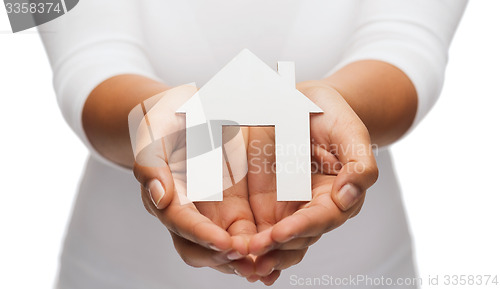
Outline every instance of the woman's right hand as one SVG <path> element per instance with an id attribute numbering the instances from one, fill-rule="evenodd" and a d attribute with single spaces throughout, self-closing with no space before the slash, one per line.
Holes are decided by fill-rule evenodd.
<path id="1" fill-rule="evenodd" d="M 141 194 L 143 203 L 148 212 L 159 219 L 170 231 L 177 252 L 188 265 L 195 267 L 211 267 L 219 271 L 247 277 L 253 273 L 253 260 L 248 255 L 247 243 L 251 236 L 256 233 L 256 228 L 248 200 L 247 183 L 245 178 L 233 185 L 225 186 L 223 202 L 199 202 L 195 204 L 189 201 L 186 196 L 186 167 L 185 116 L 176 114 L 177 109 L 198 90 L 193 86 L 184 85 L 170 89 L 149 99 L 132 111 L 129 117 L 130 127 L 135 158 L 134 174 L 141 185 Z M 230 150 L 233 156 L 246 161 L 246 149 L 247 131 L 240 130 L 231 145 L 236 147 Z M 143 111 L 148 111 L 144 116 Z"/>

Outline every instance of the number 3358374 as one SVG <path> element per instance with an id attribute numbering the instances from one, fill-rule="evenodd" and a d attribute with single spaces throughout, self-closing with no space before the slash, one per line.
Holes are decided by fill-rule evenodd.
<path id="1" fill-rule="evenodd" d="M 61 7 L 60 3 L 6 3 L 5 6 L 8 14 L 34 14 L 57 13 L 61 13 Z"/>

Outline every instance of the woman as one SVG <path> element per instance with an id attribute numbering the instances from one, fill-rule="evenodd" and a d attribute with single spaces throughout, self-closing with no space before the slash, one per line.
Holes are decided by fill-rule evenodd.
<path id="1" fill-rule="evenodd" d="M 113 288 L 254 288 L 259 286 L 220 274 L 217 270 L 283 288 L 298 285 L 339 285 L 371 288 L 383 278 L 394 283 L 415 278 L 411 240 L 389 149 L 381 148 L 396 141 L 418 124 L 438 97 L 442 85 L 448 47 L 467 1 L 446 0 L 404 1 L 397 0 L 347 1 L 176 1 L 84 0 L 67 15 L 41 26 L 40 31 L 54 71 L 54 83 L 60 106 L 65 118 L 92 153 L 87 164 L 62 253 L 58 287 Z M 292 204 L 284 210 L 261 193 L 273 185 L 268 175 L 250 175 L 234 191 L 240 195 L 231 204 L 188 204 L 184 210 L 176 196 L 175 170 L 167 166 L 153 169 L 136 162 L 135 174 L 141 184 L 144 207 L 162 222 L 150 218 L 137 198 L 137 182 L 129 169 L 135 164 L 128 133 L 128 114 L 135 106 L 156 95 L 166 99 L 170 110 L 175 111 L 190 94 L 185 87 L 172 88 L 188 82 L 204 83 L 242 48 L 248 48 L 270 65 L 277 60 L 294 60 L 297 68 L 297 88 L 326 112 L 311 119 L 311 133 L 319 148 L 377 144 L 376 154 L 379 176 L 373 155 L 338 151 L 318 150 L 333 164 L 341 162 L 338 172 L 313 175 L 313 202 L 305 211 Z M 249 130 L 246 141 L 257 140 L 262 144 L 272 143 L 269 131 Z M 416 288 L 419 282 L 406 282 L 397 287 Z M 193 266 L 214 268 L 193 269 L 183 262 Z M 172 242 L 162 223 L 171 231 Z M 349 170 L 359 164 L 364 170 Z M 358 213 L 358 217 L 342 224 Z"/>

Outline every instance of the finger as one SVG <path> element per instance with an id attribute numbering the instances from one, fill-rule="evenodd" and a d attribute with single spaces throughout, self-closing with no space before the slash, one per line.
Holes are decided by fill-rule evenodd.
<path id="1" fill-rule="evenodd" d="M 252 275 L 248 277 L 247 276 L 247 281 L 252 282 L 250 283 L 254 283 L 258 281 L 259 279 L 260 281 L 261 276 L 254 274 Z"/>
<path id="2" fill-rule="evenodd" d="M 253 215 L 248 200 L 248 190 L 246 172 L 244 177 L 236 177 L 243 173 L 238 166 L 243 162 L 246 170 L 246 129 L 241 129 L 235 137 L 224 145 L 225 150 L 224 157 L 224 183 L 223 202 L 200 202 L 196 204 L 199 211 L 225 230 L 231 235 L 233 252 L 229 254 L 230 258 L 234 260 L 242 258 L 248 254 L 248 242 L 251 236 L 257 232 Z M 216 205 L 216 210 L 213 209 Z"/>
<path id="3" fill-rule="evenodd" d="M 207 202 L 199 203 L 196 205 L 200 212 L 215 223 L 220 228 L 226 232 L 231 236 L 232 241 L 230 258 L 234 260 L 242 258 L 248 254 L 248 244 L 250 237 L 256 233 L 256 228 L 251 211 L 248 204 L 247 200 L 239 197 L 227 197 L 224 194 L 224 201 L 215 205 L 218 207 L 215 211 L 213 208 L 214 204 L 210 204 Z"/>
<path id="4" fill-rule="evenodd" d="M 253 236 L 250 240 L 249 245 L 249 253 L 256 256 L 262 255 L 268 252 L 273 249 L 278 243 L 273 240 L 272 235 L 272 230 L 273 230 L 272 226 L 267 227 L 264 231 L 259 232 Z"/>
<path id="5" fill-rule="evenodd" d="M 358 215 L 361 210 L 362 206 L 357 206 L 355 210 L 353 210 L 353 212 L 351 216 L 349 217 L 352 218 Z"/>
<path id="6" fill-rule="evenodd" d="M 274 232 L 274 238 L 273 233 L 274 227 L 269 228 L 262 232 L 255 234 L 252 238 L 249 245 L 249 253 L 258 256 L 263 255 L 273 250 L 298 250 L 306 248 L 312 245 L 318 241 L 323 233 L 324 227 L 321 227 L 315 231 L 307 232 L 303 231 L 311 224 L 295 228 L 291 231 L 279 232 L 278 233 Z M 282 222 L 286 220 L 285 227 L 294 220 L 289 221 L 287 217 L 284 220 L 278 223 L 282 227 Z M 312 235 L 303 237 L 301 234 L 307 234 Z M 281 236 L 283 235 L 287 236 L 284 238 Z M 317 233 L 317 235 L 313 234 Z"/>
<path id="7" fill-rule="evenodd" d="M 248 152 L 249 161 L 248 182 L 249 196 L 250 204 L 252 209 L 259 234 L 259 238 L 252 237 L 250 244 L 250 252 L 256 253 L 273 244 L 270 237 L 268 229 L 284 217 L 293 214 L 302 203 L 300 202 L 277 202 L 276 176 L 275 165 L 275 145 L 274 128 L 268 127 L 252 127 L 250 130 L 250 136 Z"/>
<path id="8" fill-rule="evenodd" d="M 288 268 L 299 263 L 303 258 L 307 251 L 307 247 L 306 249 L 296 250 L 274 250 L 262 256 L 258 256 L 255 262 L 255 273 L 260 276 L 266 276 L 270 275 L 273 271 L 278 270 L 283 270 Z"/>
<path id="9" fill-rule="evenodd" d="M 316 85 L 312 89 L 302 88 L 304 93 L 321 107 L 325 109 L 323 114 L 317 115 L 311 117 L 311 134 L 317 141 L 317 143 L 324 144 L 329 147 L 328 151 L 332 151 L 341 162 L 343 166 L 334 183 L 332 189 L 332 199 L 342 210 L 347 211 L 358 201 L 369 187 L 374 184 L 378 176 L 378 171 L 371 145 L 370 135 L 366 127 L 349 105 L 335 89 L 324 85 Z M 345 185 L 349 185 L 343 189 Z"/>
<path id="10" fill-rule="evenodd" d="M 307 248 L 317 242 L 321 237 L 321 235 L 317 236 L 309 237 L 292 237 L 289 241 L 285 241 L 281 243 L 276 241 L 272 239 L 272 228 L 270 228 L 265 231 L 257 234 L 253 237 L 250 243 L 249 249 L 249 253 L 256 256 L 260 256 L 265 254 L 273 250 L 298 250 Z"/>
<path id="11" fill-rule="evenodd" d="M 182 189 L 182 186 L 175 186 L 174 181 L 170 169 L 165 160 L 167 159 L 162 148 L 163 144 L 161 140 L 157 140 L 145 148 L 138 154 L 136 163 L 134 167 L 134 173 L 137 179 L 146 189 L 141 191 L 149 196 L 149 201 L 144 205 L 151 209 L 152 211 L 168 229 L 185 238 L 193 242 L 198 243 L 208 248 L 213 247 L 222 250 L 226 250 L 230 248 L 232 241 L 228 233 L 199 212 L 193 204 L 183 199 L 184 193 L 178 193 L 177 189 Z M 143 200 L 148 200 L 148 197 L 143 196 Z"/>
<path id="12" fill-rule="evenodd" d="M 143 201 L 150 212 L 154 215 L 172 232 L 192 242 L 197 243 L 207 248 L 220 251 L 230 250 L 232 243 L 231 237 L 227 231 L 216 224 L 210 219 L 200 213 L 193 203 L 185 198 L 185 192 L 175 192 L 171 202 L 169 206 L 162 210 L 157 209 L 150 198 L 146 196 L 147 194 L 146 190 L 143 190 Z M 179 189 L 185 189 L 185 185 L 178 183 Z"/>
<path id="13" fill-rule="evenodd" d="M 149 191 L 153 202 L 159 209 L 164 209 L 171 201 L 173 197 L 174 185 L 170 164 L 171 162 L 175 163 L 182 161 L 179 157 L 183 158 L 181 154 L 175 154 L 175 149 L 179 140 L 185 140 L 185 122 L 184 117 L 177 115 L 174 110 L 197 91 L 194 86 L 185 85 L 177 87 L 171 89 L 147 100 L 136 109 L 137 111 L 129 115 L 130 133 L 135 160 L 134 169 L 134 174 L 139 182 Z M 139 117 L 143 118 L 138 122 Z"/>
<path id="14" fill-rule="evenodd" d="M 253 260 L 249 257 L 239 260 L 233 261 L 228 258 L 228 252 L 221 252 L 208 249 L 197 244 L 180 237 L 173 233 L 171 233 L 174 245 L 179 255 L 185 263 L 193 267 L 199 268 L 202 267 L 211 267 L 223 273 L 234 274 L 244 277 L 252 274 L 254 269 Z"/>
<path id="15" fill-rule="evenodd" d="M 259 232 L 264 230 L 276 223 L 276 215 L 280 212 L 276 212 L 276 176 L 274 167 L 275 165 L 275 147 L 274 128 L 268 127 L 252 127 L 249 132 L 248 163 L 248 181 L 249 199 L 252 210 L 254 213 L 255 221 Z"/>
<path id="16" fill-rule="evenodd" d="M 324 193 L 320 195 L 316 195 L 308 205 L 294 213 L 294 214 L 285 218 L 276 224 L 272 229 L 271 236 L 274 241 L 280 243 L 289 242 L 293 239 L 304 237 L 315 237 L 323 234 L 336 228 L 342 224 L 348 219 L 349 215 L 338 208 L 332 200 L 329 193 Z"/>
<path id="17" fill-rule="evenodd" d="M 175 190 L 174 181 L 170 168 L 167 163 L 167 156 L 165 150 L 165 142 L 161 139 L 153 142 L 145 147 L 137 154 L 133 169 L 134 175 L 141 185 L 145 188 L 156 207 L 160 210 L 166 208 L 170 203 L 172 201 Z"/>
<path id="18" fill-rule="evenodd" d="M 140 187 L 141 193 L 141 199 L 143 203 L 144 207 L 152 216 L 156 217 L 155 207 L 153 202 L 152 202 L 149 190 L 148 190 L 141 185 Z"/>
<path id="19" fill-rule="evenodd" d="M 232 217 L 232 222 L 226 230 L 232 237 L 232 244 L 233 252 L 230 253 L 229 258 L 235 260 L 242 258 L 250 253 L 248 248 L 251 237 L 257 233 L 257 231 L 252 212 L 247 201 L 238 197 L 235 198 L 237 199 L 231 202 L 231 198 L 227 201 L 233 203 L 233 210 L 238 209 Z M 226 214 L 229 213 L 223 210 L 226 208 L 222 208 L 222 214 Z"/>
<path id="20" fill-rule="evenodd" d="M 224 218 L 231 218 L 231 222 L 225 230 L 231 235 L 232 241 L 232 251 L 229 255 L 229 259 L 236 260 L 242 258 L 249 254 L 248 245 L 251 237 L 257 233 L 257 231 L 253 216 L 247 201 L 236 196 L 234 200 L 230 197 L 224 202 L 227 202 L 227 206 L 221 207 L 221 214 L 231 214 L 233 211 L 232 215 L 228 215 Z"/>
<path id="21" fill-rule="evenodd" d="M 176 234 L 171 232 L 173 242 L 176 250 L 183 261 L 190 266 L 198 268 L 203 267 L 213 267 L 232 262 L 227 257 L 227 252 L 222 252 L 209 249 L 199 245 L 199 244 L 192 242 L 181 237 Z"/>
<path id="22" fill-rule="evenodd" d="M 291 240 L 291 241 L 281 244 L 280 245 L 276 247 L 276 249 L 281 250 L 299 250 L 304 249 L 309 247 L 318 241 L 321 237 L 321 234 L 320 236 L 310 237 L 296 238 Z"/>
<path id="23" fill-rule="evenodd" d="M 174 180 L 169 167 L 165 164 L 162 166 L 157 167 L 143 166 L 135 162 L 134 169 L 134 175 L 141 185 L 143 194 L 145 194 L 152 202 L 158 210 L 165 209 L 171 202 L 174 196 L 175 192 Z"/>
<path id="24" fill-rule="evenodd" d="M 342 167 L 342 163 L 334 154 L 329 151 L 327 146 L 323 144 L 317 144 L 313 143 L 311 151 L 312 151 L 312 161 L 311 170 L 312 174 L 318 174 L 337 175 L 340 171 Z"/>
<path id="25" fill-rule="evenodd" d="M 149 126 L 148 131 L 151 135 L 152 139 L 156 140 L 164 137 L 168 139 L 167 147 L 170 151 L 181 142 L 185 142 L 185 131 L 186 125 L 185 120 L 185 116 L 176 113 L 179 107 L 195 94 L 197 90 L 194 85 L 182 85 L 170 89 L 163 93 L 163 96 L 156 102 L 144 103 L 144 108 L 147 113 L 145 117 L 146 122 Z"/>
<path id="26" fill-rule="evenodd" d="M 376 180 L 378 176 L 378 171 L 374 159 L 372 164 L 366 164 L 359 162 L 352 161 L 344 165 L 337 177 L 333 183 L 331 196 L 333 200 L 341 210 L 347 212 L 354 207 L 364 198 L 366 191 Z"/>
<path id="27" fill-rule="evenodd" d="M 224 226 L 233 239 L 233 254 L 228 255 L 233 259 L 239 259 L 248 254 L 248 243 L 252 235 L 257 234 L 257 229 L 255 224 L 254 217 L 248 199 L 247 164 L 247 147 L 249 128 L 242 128 L 235 134 L 231 133 L 231 129 L 223 130 L 223 138 L 233 137 L 223 143 L 225 161 L 224 166 L 224 200 L 221 205 L 221 214 L 230 221 L 228 226 Z"/>
<path id="28" fill-rule="evenodd" d="M 375 183 L 378 177 L 378 170 L 376 162 L 371 146 L 370 137 L 366 128 L 358 118 L 358 122 L 349 122 L 349 127 L 335 129 L 329 138 L 331 144 L 337 144 L 337 148 L 336 153 L 338 158 L 343 164 L 342 168 L 338 174 L 333 184 L 332 191 L 332 199 L 343 211 L 347 211 L 353 207 L 363 196 L 367 189 Z M 353 111 L 351 118 L 357 118 Z"/>
<path id="29" fill-rule="evenodd" d="M 243 259 L 231 261 L 230 263 L 225 264 L 213 267 L 211 267 L 221 272 L 228 274 L 234 274 L 240 277 L 242 277 L 247 278 L 253 275 L 254 269 L 254 263 L 252 259 L 248 256 Z"/>
<path id="30" fill-rule="evenodd" d="M 269 250 L 274 242 L 271 237 L 271 228 L 277 221 L 277 216 L 281 215 L 276 198 L 276 177 L 274 168 L 275 162 L 275 144 L 274 129 L 269 127 L 251 127 L 249 133 L 249 137 L 248 156 L 249 160 L 248 165 L 248 180 L 249 200 L 257 228 L 258 234 L 253 236 L 250 240 L 249 245 L 249 253 L 258 255 Z M 254 277 L 248 281 L 255 281 L 259 279 Z"/>
<path id="31" fill-rule="evenodd" d="M 210 249 L 221 251 L 226 251 L 232 248 L 232 240 L 230 234 L 211 220 L 200 213 L 192 203 L 185 205 L 181 205 L 177 202 L 173 202 L 171 205 L 157 215 L 161 222 L 170 230 L 179 236 Z"/>
<path id="32" fill-rule="evenodd" d="M 277 279 L 278 279 L 281 273 L 281 270 L 274 270 L 270 275 L 266 276 L 260 278 L 260 281 L 264 283 L 266 286 L 270 286 L 274 284 Z"/>
<path id="33" fill-rule="evenodd" d="M 246 277 L 250 276 L 255 273 L 254 272 L 254 260 L 249 256 L 245 256 L 245 258 L 237 260 L 232 261 L 228 264 L 235 274 L 241 277 Z"/>

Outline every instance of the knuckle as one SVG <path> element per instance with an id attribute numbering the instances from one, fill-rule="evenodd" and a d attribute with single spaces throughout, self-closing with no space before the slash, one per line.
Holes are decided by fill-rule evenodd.
<path id="1" fill-rule="evenodd" d="M 308 237 L 310 238 L 306 238 L 302 247 L 303 248 L 305 248 L 309 246 L 313 243 L 313 237 Z"/>
<path id="2" fill-rule="evenodd" d="M 301 262 L 304 258 L 307 251 L 307 249 L 304 249 L 295 251 L 296 252 L 295 257 L 291 265 L 292 266 L 297 264 Z"/>
<path id="3" fill-rule="evenodd" d="M 184 236 L 183 236 L 175 223 L 172 223 L 165 221 L 162 220 L 162 221 L 169 231 L 177 236 L 181 238 L 184 238 Z"/>
<path id="4" fill-rule="evenodd" d="M 350 217 L 350 218 L 354 218 L 355 217 L 359 214 L 360 210 L 356 210 Z"/>
<path id="5" fill-rule="evenodd" d="M 145 202 L 147 201 L 143 201 L 143 205 L 147 212 L 151 215 L 155 217 L 156 217 L 156 215 L 148 203 Z"/>
<path id="6" fill-rule="evenodd" d="M 133 171 L 132 169 L 134 177 L 138 180 L 140 180 L 142 175 L 141 172 L 140 166 L 135 162 L 134 161 Z"/>
<path id="7" fill-rule="evenodd" d="M 308 249 L 301 250 L 301 253 L 299 255 L 298 262 L 300 263 L 304 258 L 306 254 L 307 250 Z"/>
<path id="8" fill-rule="evenodd" d="M 316 236 L 314 237 L 310 237 L 306 239 L 308 240 L 306 240 L 304 248 L 306 248 L 312 245 L 317 242 L 320 238 L 322 236 Z"/>
<path id="9" fill-rule="evenodd" d="M 204 263 L 203 256 L 195 246 L 196 245 L 181 237 L 172 232 L 170 232 L 173 242 L 176 251 L 183 262 L 189 266 L 196 268 L 205 267 L 203 264 Z"/>
<path id="10" fill-rule="evenodd" d="M 344 216 L 344 214 L 340 215 L 334 214 L 329 214 L 326 224 L 326 226 L 323 230 L 323 233 L 329 232 L 339 227 L 346 222 L 346 219 L 342 216 Z"/>
<path id="11" fill-rule="evenodd" d="M 147 180 L 145 169 L 145 168 L 136 162 L 134 162 L 134 165 L 132 170 L 133 172 L 133 174 L 136 179 L 142 186 L 142 187 L 146 188 L 147 186 L 146 180 Z"/>
<path id="12" fill-rule="evenodd" d="M 362 122 L 360 122 L 359 129 L 360 136 L 370 139 L 370 133 L 366 125 Z"/>
<path id="13" fill-rule="evenodd" d="M 140 189 L 141 193 L 141 199 L 144 207 L 148 212 L 150 214 L 155 217 L 157 216 L 155 212 L 152 208 L 151 205 L 151 201 L 149 197 L 149 194 L 143 186 L 141 185 Z"/>
<path id="14" fill-rule="evenodd" d="M 311 246 L 317 242 L 321 237 L 321 236 L 322 235 L 311 238 L 311 242 L 310 242 L 309 246 Z"/>
<path id="15" fill-rule="evenodd" d="M 360 212 L 362 208 L 363 204 L 362 202 L 358 207 L 354 209 L 352 213 L 349 217 L 349 219 L 356 217 Z"/>
<path id="16" fill-rule="evenodd" d="M 310 81 L 305 81 L 298 84 L 297 85 L 297 89 L 303 93 L 310 98 L 319 95 L 331 94 L 333 89 L 332 87 L 327 84 L 323 81 L 319 80 L 308 80 Z"/>
<path id="17" fill-rule="evenodd" d="M 377 165 L 375 164 L 371 164 L 367 166 L 367 174 L 370 178 L 370 180 L 372 183 L 372 184 L 376 182 L 379 176 L 379 170 Z"/>
<path id="18" fill-rule="evenodd" d="M 178 250 L 178 253 L 181 258 L 185 264 L 186 264 L 191 267 L 195 268 L 199 268 L 203 267 L 199 262 L 195 262 L 191 257 L 190 255 L 185 253 L 185 250 Z"/>
<path id="19" fill-rule="evenodd" d="M 182 260 L 189 266 L 195 268 L 199 268 L 204 267 L 199 264 L 193 261 L 189 258 L 186 258 Z"/>

